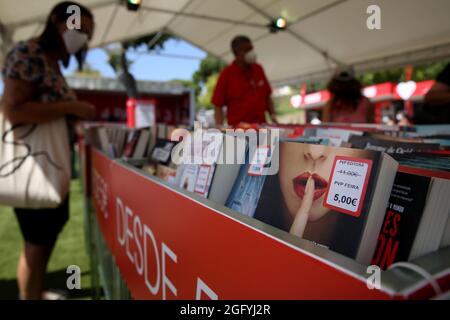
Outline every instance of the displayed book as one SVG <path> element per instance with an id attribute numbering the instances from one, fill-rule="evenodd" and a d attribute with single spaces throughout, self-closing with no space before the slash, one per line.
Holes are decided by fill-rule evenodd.
<path id="1" fill-rule="evenodd" d="M 236 211 L 248 216 L 253 217 L 264 183 L 266 176 L 257 176 L 249 174 L 250 164 L 246 164 L 241 166 L 234 184 L 228 198 L 225 203 L 225 206 Z"/>
<path id="2" fill-rule="evenodd" d="M 216 143 L 205 136 L 203 136 L 201 141 L 199 141 L 197 145 L 192 145 L 193 140 L 189 137 L 183 142 L 183 154 L 182 163 L 179 167 L 176 180 L 175 180 L 179 187 L 198 194 L 206 198 L 208 197 L 213 176 L 216 169 L 216 165 L 220 148 L 222 143 L 222 134 L 219 132 L 218 137 L 219 141 Z M 210 157 L 207 155 L 213 155 Z"/>
<path id="3" fill-rule="evenodd" d="M 160 123 L 156 125 L 157 129 L 157 139 L 167 139 L 167 126 L 165 124 L 161 123 Z"/>
<path id="4" fill-rule="evenodd" d="M 441 174 L 423 170 L 417 170 L 406 167 L 400 167 L 396 175 L 380 233 L 378 239 L 378 244 L 371 263 L 385 269 L 395 262 L 411 260 L 435 251 L 446 244 L 440 241 L 446 241 L 444 234 L 446 230 L 450 211 L 450 180 L 433 176 Z"/>
<path id="5" fill-rule="evenodd" d="M 442 152 L 438 153 L 432 152 L 425 152 L 420 153 L 413 152 L 415 153 L 403 154 L 397 154 L 395 157 L 400 165 L 419 168 L 431 170 L 437 170 L 441 171 L 450 172 L 450 155 Z"/>
<path id="6" fill-rule="evenodd" d="M 207 198 L 219 204 L 225 205 L 240 171 L 241 165 L 245 163 L 246 150 L 247 150 L 245 138 L 228 135 L 224 135 L 224 141 L 221 147 L 217 162 L 214 166 L 212 180 Z"/>
<path id="7" fill-rule="evenodd" d="M 416 142 L 408 142 L 397 139 L 387 137 L 383 139 L 365 136 L 358 136 L 352 135 L 348 141 L 351 145 L 354 148 L 384 152 L 391 155 L 395 158 L 399 153 L 399 155 L 411 153 L 416 152 L 424 152 L 432 150 L 439 150 L 440 146 L 439 144 Z"/>
<path id="8" fill-rule="evenodd" d="M 263 174 L 272 164 L 271 160 L 274 154 L 277 154 L 276 146 L 274 141 L 262 143 L 268 136 L 258 136 L 258 146 L 246 145 L 245 154 L 240 156 L 241 162 L 244 162 L 238 168 L 237 166 L 232 169 L 234 170 L 233 178 L 236 177 L 228 196 L 225 202 L 225 206 L 236 211 L 248 216 L 253 217 L 267 174 Z M 270 147 L 266 144 L 273 145 Z"/>
<path id="9" fill-rule="evenodd" d="M 443 138 L 434 138 L 430 139 L 428 138 L 421 140 L 425 143 L 435 144 L 439 144 L 441 147 L 441 149 L 445 149 L 448 150 L 450 146 L 450 136 Z"/>
<path id="10" fill-rule="evenodd" d="M 148 153 L 150 153 L 153 149 L 155 145 L 158 138 L 158 130 L 157 125 L 156 125 L 149 128 L 150 132 L 150 136 L 148 148 Z"/>
<path id="11" fill-rule="evenodd" d="M 251 165 L 248 160 L 252 158 L 247 154 L 247 160 L 245 164 L 241 165 L 234 178 L 234 184 L 224 204 L 229 208 L 251 217 L 253 216 L 258 203 L 265 177 L 251 172 Z M 329 145 L 329 139 L 310 137 L 303 137 L 287 138 L 280 138 L 281 142 L 303 143 Z M 241 161 L 245 159 L 245 155 L 240 157 Z M 249 152 L 247 147 L 247 153 Z"/>
<path id="12" fill-rule="evenodd" d="M 328 139 L 331 146 L 339 147 L 344 143 L 348 142 L 351 136 L 356 136 L 363 135 L 364 132 L 360 130 L 343 129 L 335 128 L 317 128 L 308 128 L 304 130 L 304 137 L 313 137 L 317 138 Z"/>
<path id="13" fill-rule="evenodd" d="M 171 167 L 159 164 L 156 167 L 156 176 L 164 181 L 169 182 L 167 183 L 173 184 L 175 181 L 177 170 Z"/>
<path id="14" fill-rule="evenodd" d="M 112 150 L 109 138 L 107 129 L 103 127 L 101 127 L 97 129 L 98 137 L 98 141 L 100 145 L 101 150 L 106 153 L 110 156 L 114 156 L 114 150 Z"/>
<path id="15" fill-rule="evenodd" d="M 416 125 L 412 127 L 412 133 L 411 131 L 405 132 L 405 136 L 408 137 L 419 137 L 426 138 L 424 137 L 433 138 L 445 137 L 449 138 L 450 136 L 450 125 L 444 125 L 446 124 L 442 125 Z"/>
<path id="16" fill-rule="evenodd" d="M 400 127 L 396 125 L 375 124 L 363 123 L 362 124 L 356 123 L 347 124 L 351 127 L 354 128 L 362 129 L 365 131 L 374 131 L 390 133 L 394 133 L 399 131 Z"/>
<path id="17" fill-rule="evenodd" d="M 179 166 L 177 171 L 176 185 L 187 190 L 198 194 L 215 202 L 224 205 L 239 171 L 240 166 L 245 160 L 245 139 L 220 133 L 216 133 L 214 138 L 206 132 L 202 139 L 201 150 L 196 147 L 189 150 L 196 150 L 187 161 L 184 158 L 184 163 Z M 192 141 L 188 139 L 184 142 L 189 145 Z M 237 152 L 239 146 L 242 152 Z"/>
<path id="18" fill-rule="evenodd" d="M 124 152 L 124 150 L 129 132 L 130 130 L 127 128 L 117 128 L 113 130 L 115 133 L 114 137 L 112 138 L 117 152 L 117 156 L 122 156 Z"/>
<path id="19" fill-rule="evenodd" d="M 450 247 L 450 216 L 449 214 L 444 230 L 442 238 L 441 237 L 440 248 Z"/>
<path id="20" fill-rule="evenodd" d="M 291 138 L 287 137 L 289 138 L 281 138 L 280 141 L 287 142 L 307 143 L 308 144 L 315 144 L 330 145 L 330 140 L 326 138 L 308 137 L 301 137 Z"/>
<path id="21" fill-rule="evenodd" d="M 394 179 L 399 165 L 392 157 L 384 153 L 373 151 L 289 142 L 280 142 L 279 169 L 278 174 L 259 178 L 262 189 L 254 215 L 255 218 L 278 228 L 354 259 L 363 264 L 370 264 L 381 228 Z"/>
<path id="22" fill-rule="evenodd" d="M 135 159 L 140 159 L 145 158 L 149 144 L 150 136 L 150 130 L 146 129 L 145 129 L 140 130 L 140 131 L 138 139 L 133 153 L 132 154 L 132 158 Z"/>
<path id="23" fill-rule="evenodd" d="M 182 164 L 177 171 L 176 182 L 177 185 L 181 188 L 190 192 L 194 192 L 195 187 L 197 179 L 197 175 L 199 168 L 199 166 L 195 164 Z"/>
<path id="24" fill-rule="evenodd" d="M 171 164 L 171 157 L 173 148 L 175 147 L 177 143 L 173 141 L 165 139 L 162 139 L 158 138 L 150 154 L 150 161 L 154 163 L 157 163 L 162 164 L 168 166 Z"/>
<path id="25" fill-rule="evenodd" d="M 140 132 L 140 130 L 136 129 L 135 130 L 131 130 L 128 134 L 127 139 L 127 141 L 123 151 L 123 157 L 128 158 L 132 158 L 139 140 Z"/>

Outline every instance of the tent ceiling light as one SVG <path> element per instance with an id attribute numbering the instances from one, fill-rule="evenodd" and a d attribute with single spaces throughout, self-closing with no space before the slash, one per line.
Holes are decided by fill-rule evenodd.
<path id="1" fill-rule="evenodd" d="M 140 6 L 141 6 L 142 0 L 127 0 L 127 9 L 131 11 L 135 11 L 139 10 Z"/>
<path id="2" fill-rule="evenodd" d="M 287 22 L 286 19 L 279 17 L 271 22 L 269 26 L 270 32 L 275 33 L 281 30 L 285 30 L 287 26 Z"/>

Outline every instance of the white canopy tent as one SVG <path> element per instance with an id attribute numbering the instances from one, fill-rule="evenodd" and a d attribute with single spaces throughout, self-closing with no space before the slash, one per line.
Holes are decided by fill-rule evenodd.
<path id="1" fill-rule="evenodd" d="M 96 30 L 91 46 L 99 46 L 159 31 L 171 33 L 228 62 L 232 60 L 229 43 L 236 34 L 247 34 L 253 41 L 259 57 L 272 84 L 278 85 L 328 78 L 335 67 L 341 65 L 353 66 L 359 72 L 450 57 L 450 1 L 446 0 L 237 0 L 143 0 L 141 9 L 137 12 L 128 11 L 123 0 L 78 0 L 93 10 L 96 21 Z M 3 52 L 11 43 L 37 35 L 42 30 L 47 14 L 59 0 L 0 0 L 0 28 Z M 366 25 L 368 5 L 377 4 L 381 9 L 382 30 L 369 30 Z M 280 16 L 288 20 L 287 30 L 271 34 L 267 26 L 271 20 Z"/>

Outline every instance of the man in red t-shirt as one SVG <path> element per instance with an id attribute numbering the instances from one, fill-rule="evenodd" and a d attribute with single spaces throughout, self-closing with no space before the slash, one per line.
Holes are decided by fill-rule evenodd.
<path id="1" fill-rule="evenodd" d="M 222 125 L 224 121 L 223 106 L 227 106 L 228 125 L 235 126 L 242 122 L 249 123 L 265 123 L 265 111 L 268 111 L 273 122 L 276 122 L 273 102 L 271 98 L 271 94 L 272 90 L 262 67 L 262 66 L 256 63 L 256 55 L 251 40 L 245 36 L 236 36 L 231 43 L 231 48 L 236 59 L 221 72 L 212 98 L 212 102 L 215 106 L 215 117 L 216 125 Z"/>

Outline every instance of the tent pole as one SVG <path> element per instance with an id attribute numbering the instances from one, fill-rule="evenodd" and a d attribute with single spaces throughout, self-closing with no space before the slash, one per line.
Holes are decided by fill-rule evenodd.
<path id="1" fill-rule="evenodd" d="M 226 18 L 218 17 L 214 17 L 206 15 L 200 14 L 183 12 L 174 10 L 158 8 L 154 7 L 148 6 L 143 5 L 140 10 L 144 10 L 168 14 L 172 14 L 176 16 L 180 16 L 188 18 L 203 20 L 229 24 L 242 25 L 250 27 L 261 28 L 268 28 L 265 24 L 254 23 L 236 20 Z"/>
<path id="2" fill-rule="evenodd" d="M 186 9 L 191 5 L 194 0 L 190 0 L 185 3 L 185 4 L 180 10 L 178 14 L 174 14 L 174 15 L 167 23 L 162 29 L 163 30 L 169 29 L 171 24 L 179 17 L 177 16 L 184 14 Z"/>
<path id="3" fill-rule="evenodd" d="M 338 0 L 334 2 L 321 7 L 314 11 L 309 13 L 304 16 L 301 17 L 295 21 L 294 21 L 289 25 L 294 25 L 319 14 L 332 8 L 342 4 L 343 3 L 349 1 L 347 0 Z"/>
<path id="4" fill-rule="evenodd" d="M 331 61 L 337 65 L 340 66 L 344 66 L 345 64 L 340 61 L 332 56 L 329 55 L 329 53 L 320 48 L 311 42 L 295 32 L 291 30 L 288 25 L 288 27 L 285 32 L 287 32 L 293 36 L 295 38 L 301 42 L 305 44 L 314 50 L 322 55 L 326 61 Z M 275 19 L 272 17 L 263 10 L 259 8 L 252 3 L 251 3 L 247 0 L 239 0 L 243 3 L 256 12 L 267 18 L 269 21 L 273 21 Z M 340 2 L 336 2 L 336 4 L 339 4 L 343 2 L 341 0 Z M 331 7 L 327 6 L 324 10 L 325 10 Z M 317 14 L 318 12 L 314 13 Z"/>
<path id="5" fill-rule="evenodd" d="M 110 18 L 109 16 L 109 18 L 107 26 L 105 29 L 101 39 L 101 43 L 104 43 L 106 39 L 113 22 L 114 22 L 115 17 L 116 17 L 119 6 L 118 2 L 117 4 L 114 5 L 113 13 L 112 11 Z"/>
<path id="6" fill-rule="evenodd" d="M 48 13 L 46 14 L 41 16 L 37 16 L 32 18 L 21 21 L 16 22 L 9 24 L 5 25 L 9 28 L 15 29 L 15 28 L 19 27 L 23 27 L 31 24 L 40 23 L 44 23 L 48 17 Z M 121 3 L 121 0 L 104 0 L 104 1 L 97 3 L 88 6 L 90 10 L 100 9 L 109 5 Z M 49 12 L 50 10 L 52 8 L 49 8 Z"/>

